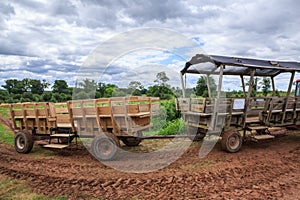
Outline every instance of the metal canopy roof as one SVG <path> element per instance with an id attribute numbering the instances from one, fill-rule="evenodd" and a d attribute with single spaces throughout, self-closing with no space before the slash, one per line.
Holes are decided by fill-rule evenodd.
<path id="1" fill-rule="evenodd" d="M 300 63 L 298 62 L 274 61 L 255 59 L 235 57 L 220 56 L 214 55 L 197 54 L 188 62 L 186 63 L 185 67 L 181 71 L 182 74 L 190 73 L 201 74 L 219 74 L 219 65 L 225 65 L 223 73 L 225 75 L 250 75 L 251 69 L 256 69 L 255 76 L 275 76 L 281 73 L 286 72 L 294 72 L 292 71 L 300 72 Z"/>

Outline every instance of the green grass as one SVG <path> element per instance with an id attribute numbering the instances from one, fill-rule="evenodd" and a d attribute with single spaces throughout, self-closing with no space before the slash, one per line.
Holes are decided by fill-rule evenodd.
<path id="1" fill-rule="evenodd" d="M 1 115 L 6 118 L 8 118 L 8 108 L 6 107 L 0 107 L 0 115 Z"/>
<path id="2" fill-rule="evenodd" d="M 13 145 L 14 145 L 14 134 L 9 130 L 2 124 L 0 124 L 0 140 L 8 144 Z"/>
<path id="3" fill-rule="evenodd" d="M 49 197 L 42 195 L 37 194 L 32 192 L 29 186 L 28 187 L 24 181 L 19 181 L 11 179 L 6 176 L 0 174 L 0 199 L 7 200 L 42 200 L 46 199 L 55 200 L 64 200 L 69 198 L 67 196 L 59 197 Z"/>
<path id="4" fill-rule="evenodd" d="M 9 130 L 4 125 L 0 123 L 0 141 L 4 142 L 5 143 L 13 146 L 14 144 L 14 133 Z M 32 150 L 31 152 L 36 154 L 32 154 L 34 158 L 42 158 L 40 157 L 46 158 L 50 158 L 57 155 L 57 153 L 40 147 L 35 145 Z"/>

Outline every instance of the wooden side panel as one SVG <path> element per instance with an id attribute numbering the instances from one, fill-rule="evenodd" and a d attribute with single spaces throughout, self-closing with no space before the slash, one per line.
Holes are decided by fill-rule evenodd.
<path id="1" fill-rule="evenodd" d="M 12 112 L 14 117 L 23 117 L 23 110 L 13 110 L 13 112 Z"/>
<path id="2" fill-rule="evenodd" d="M 112 106 L 112 112 L 114 115 L 119 114 L 125 114 L 126 112 L 126 111 L 125 107 L 121 105 L 116 105 L 118 106 Z"/>
<path id="3" fill-rule="evenodd" d="M 110 115 L 111 111 L 111 108 L 107 106 L 108 107 L 106 107 L 100 106 L 102 107 L 97 107 L 98 111 L 100 115 Z"/>
<path id="4" fill-rule="evenodd" d="M 149 104 L 140 104 L 138 109 L 140 113 L 141 112 L 150 112 L 150 109 L 151 105 Z"/>
<path id="5" fill-rule="evenodd" d="M 58 114 L 68 114 L 69 112 L 68 108 L 66 107 L 55 107 L 55 113 Z"/>
<path id="6" fill-rule="evenodd" d="M 84 107 L 84 111 L 86 115 L 91 116 L 92 115 L 96 115 L 96 108 L 94 107 Z"/>
<path id="7" fill-rule="evenodd" d="M 177 110 L 180 110 L 182 112 L 186 112 L 190 111 L 190 98 L 178 98 L 177 101 Z"/>
<path id="8" fill-rule="evenodd" d="M 196 112 L 203 113 L 205 109 L 205 98 L 191 98 L 190 101 L 191 106 L 191 110 L 192 112 Z"/>
<path id="9" fill-rule="evenodd" d="M 127 105 L 127 109 L 128 113 L 139 113 L 139 105 L 137 104 L 135 105 Z"/>
<path id="10" fill-rule="evenodd" d="M 215 103 L 215 99 L 211 98 L 206 98 L 205 105 L 205 113 L 213 113 L 214 111 Z"/>

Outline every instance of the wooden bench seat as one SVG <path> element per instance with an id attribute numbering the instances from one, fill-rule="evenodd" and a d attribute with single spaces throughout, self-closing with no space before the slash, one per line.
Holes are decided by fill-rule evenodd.
<path id="1" fill-rule="evenodd" d="M 37 117 L 35 116 L 26 116 L 27 119 L 35 119 Z"/>
<path id="2" fill-rule="evenodd" d="M 247 117 L 246 119 L 246 123 L 256 123 L 260 122 L 259 117 Z"/>
<path id="3" fill-rule="evenodd" d="M 182 114 L 187 115 L 202 116 L 207 117 L 208 116 L 212 116 L 213 113 L 202 113 L 196 112 L 188 111 L 186 112 L 182 112 Z"/>
<path id="4" fill-rule="evenodd" d="M 13 118 L 18 119 L 23 119 L 25 117 L 21 116 L 16 116 Z"/>
<path id="5" fill-rule="evenodd" d="M 133 117 L 146 117 L 150 116 L 150 112 L 140 112 L 138 113 L 129 113 L 128 116 Z"/>
<path id="6" fill-rule="evenodd" d="M 243 115 L 245 113 L 243 112 L 232 112 L 231 114 L 235 116 L 238 115 Z"/>
<path id="7" fill-rule="evenodd" d="M 71 123 L 57 123 L 57 128 L 72 128 L 73 127 Z M 77 123 L 75 121 L 74 123 L 75 129 L 77 127 Z"/>

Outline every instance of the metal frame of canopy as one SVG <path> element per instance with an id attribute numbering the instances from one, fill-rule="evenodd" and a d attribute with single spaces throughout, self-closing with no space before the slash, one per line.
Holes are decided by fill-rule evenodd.
<path id="1" fill-rule="evenodd" d="M 196 54 L 191 60 L 186 63 L 184 68 L 181 71 L 181 77 L 183 89 L 185 88 L 185 83 L 183 75 L 188 73 L 195 74 L 204 74 L 208 76 L 213 74 L 216 75 L 220 75 L 221 80 L 223 75 L 238 75 L 242 78 L 243 90 L 245 91 L 243 76 L 250 76 L 250 79 L 256 76 L 267 76 L 271 77 L 272 83 L 272 87 L 273 91 L 275 90 L 274 77 L 282 73 L 289 72 L 291 73 L 291 78 L 295 78 L 294 77 L 295 72 L 300 72 L 300 62 L 273 61 L 267 60 L 255 59 L 236 57 L 232 57 L 212 55 Z M 198 64 L 202 64 L 205 63 L 212 63 L 210 70 L 205 70 L 194 67 L 193 66 Z M 206 64 L 205 68 L 210 68 Z M 183 96 L 185 96 L 185 92 L 183 92 Z"/>

